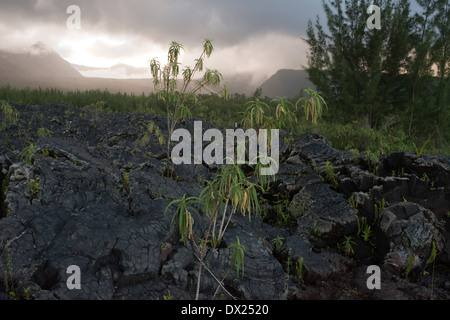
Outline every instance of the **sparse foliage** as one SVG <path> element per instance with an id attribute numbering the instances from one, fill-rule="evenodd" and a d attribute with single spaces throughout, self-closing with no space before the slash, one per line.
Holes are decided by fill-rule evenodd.
<path id="1" fill-rule="evenodd" d="M 450 6 L 448 0 L 417 0 L 414 12 L 410 0 L 379 0 L 372 3 L 382 8 L 381 30 L 369 30 L 366 25 L 369 15 L 367 1 L 353 0 L 323 1 L 327 29 L 318 18 L 313 22 L 309 21 L 305 41 L 309 46 L 307 70 L 311 80 L 330 105 L 335 116 L 346 122 L 363 120 L 369 127 L 362 130 L 375 128 L 387 131 L 386 124 L 392 123 L 390 119 L 395 119 L 396 127 L 389 129 L 405 134 L 412 139 L 417 134 L 423 142 L 433 136 L 430 142 L 437 148 L 449 139 L 447 125 L 450 114 L 449 104 L 450 46 Z"/>
<path id="2" fill-rule="evenodd" d="M 10 126 L 14 125 L 18 122 L 19 112 L 12 106 L 7 102 L 1 99 L 0 103 L 0 107 L 2 119 L 0 123 L 0 132 L 4 130 L 9 128 Z"/>
<path id="3" fill-rule="evenodd" d="M 245 247 L 240 242 L 239 237 L 237 237 L 237 242 L 228 246 L 229 249 L 233 249 L 233 251 L 231 259 L 231 267 L 235 267 L 236 269 L 236 273 L 238 279 L 240 270 L 242 270 L 242 274 L 244 274 L 244 267 Z"/>
<path id="4" fill-rule="evenodd" d="M 188 66 L 180 71 L 180 57 L 184 47 L 180 43 L 173 41 L 170 45 L 168 51 L 168 61 L 166 65 L 162 66 L 160 62 L 155 58 L 150 61 L 150 68 L 153 79 L 153 83 L 159 99 L 163 102 L 165 109 L 167 121 L 167 169 L 169 169 L 170 163 L 170 149 L 171 137 L 178 122 L 190 117 L 192 114 L 191 110 L 196 106 L 200 104 L 197 95 L 201 90 L 207 87 L 215 87 L 219 85 L 223 79 L 222 75 L 218 70 L 204 69 L 204 61 L 210 57 L 214 50 L 214 48 L 211 40 L 205 39 L 203 45 L 203 49 L 199 58 L 195 60 L 195 67 Z M 223 93 L 225 97 L 229 94 L 225 86 Z M 179 76 L 182 77 L 181 89 L 179 89 Z M 200 79 L 196 80 L 197 74 L 202 74 Z"/>

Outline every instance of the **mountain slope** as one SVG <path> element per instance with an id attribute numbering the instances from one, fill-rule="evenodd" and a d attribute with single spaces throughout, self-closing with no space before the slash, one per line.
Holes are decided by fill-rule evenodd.
<path id="1" fill-rule="evenodd" d="M 30 48 L 27 52 L 21 53 L 13 53 L 4 51 L 0 51 L 0 86 L 10 85 L 11 87 L 21 89 L 29 87 L 32 88 L 54 88 L 65 91 L 86 90 L 98 89 L 113 92 L 124 92 L 138 94 L 151 92 L 152 84 L 150 79 L 123 79 L 89 78 L 85 77 L 68 62 L 57 53 L 51 49 L 45 46 L 42 42 L 38 42 Z"/>
<path id="2" fill-rule="evenodd" d="M 113 66 L 101 68 L 102 67 L 92 67 L 81 65 L 73 64 L 71 65 L 85 77 L 104 78 L 127 79 L 142 79 L 150 77 L 150 68 L 141 67 L 137 67 L 121 63 L 120 63 Z"/>
<path id="3" fill-rule="evenodd" d="M 10 85 L 11 87 L 20 89 L 27 88 L 53 88 L 65 91 L 101 89 L 113 92 L 124 92 L 138 94 L 153 92 L 153 81 L 149 76 L 151 70 L 144 68 L 138 68 L 123 64 L 118 64 L 109 68 L 98 68 L 72 64 L 65 60 L 54 51 L 41 42 L 37 42 L 26 53 L 15 53 L 0 51 L 0 86 Z M 251 94 L 255 89 L 252 75 L 248 73 L 225 74 L 223 83 L 227 85 L 231 94 L 238 93 Z M 202 93 L 219 92 L 220 88 L 212 88 L 211 90 L 205 89 Z"/>
<path id="4" fill-rule="evenodd" d="M 314 88 L 314 86 L 310 80 L 309 81 L 307 70 L 302 70 L 282 69 L 278 71 L 261 85 L 260 87 L 262 90 L 262 95 L 274 98 L 278 96 L 293 97 L 299 95 L 302 90 L 308 88 Z"/>
<path id="5" fill-rule="evenodd" d="M 82 78 L 81 74 L 71 66 L 71 64 L 52 50 L 47 48 L 43 43 L 39 42 L 32 46 L 30 51 L 25 53 L 13 53 L 2 51 L 0 51 L 0 77 L 18 77 L 22 76 L 31 77 L 51 77 L 55 76 L 69 78 Z"/>

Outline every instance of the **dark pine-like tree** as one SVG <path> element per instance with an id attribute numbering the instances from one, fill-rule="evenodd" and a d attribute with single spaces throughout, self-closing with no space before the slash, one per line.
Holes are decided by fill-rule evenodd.
<path id="1" fill-rule="evenodd" d="M 449 104 L 450 43 L 449 10 L 449 0 L 416 0 L 419 10 L 412 14 L 410 0 L 382 0 L 370 2 L 381 8 L 381 29 L 368 30 L 367 21 L 370 15 L 368 1 L 358 0 L 322 0 L 327 22 L 325 27 L 317 17 L 315 23 L 309 21 L 305 40 L 309 46 L 307 70 L 311 81 L 316 85 L 318 91 L 327 101 L 334 115 L 345 121 L 365 119 L 372 128 L 383 127 L 394 119 L 409 137 L 421 136 L 422 142 L 435 136 L 435 146 L 448 142 Z"/>
<path id="2" fill-rule="evenodd" d="M 381 121 L 380 114 L 383 114 L 386 98 L 380 91 L 382 87 L 385 58 L 388 54 L 388 42 L 391 31 L 389 27 L 392 23 L 393 9 L 392 1 L 382 0 L 373 2 L 383 10 L 382 23 L 385 28 L 369 30 L 366 25 L 369 17 L 367 1 L 359 0 L 336 0 L 334 1 L 323 1 L 323 6 L 326 14 L 328 34 L 317 18 L 315 25 L 310 21 L 308 25 L 306 41 L 309 45 L 308 64 L 307 70 L 311 80 L 326 99 L 330 102 L 330 106 L 336 108 L 335 113 L 347 118 L 350 114 L 358 118 L 365 117 L 373 128 Z"/>

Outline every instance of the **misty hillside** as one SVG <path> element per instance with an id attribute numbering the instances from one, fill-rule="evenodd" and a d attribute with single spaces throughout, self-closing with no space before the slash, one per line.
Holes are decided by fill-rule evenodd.
<path id="1" fill-rule="evenodd" d="M 303 89 L 310 88 L 314 88 L 314 86 L 310 80 L 309 81 L 307 70 L 302 70 L 282 69 L 277 72 L 260 86 L 262 90 L 262 96 L 275 97 L 280 97 L 284 96 L 289 97 L 294 97 L 298 95 Z"/>
<path id="2" fill-rule="evenodd" d="M 153 85 L 152 81 L 145 72 L 145 68 L 139 68 L 123 64 L 118 64 L 108 68 L 100 68 L 71 64 L 54 51 L 41 42 L 37 42 L 25 53 L 15 53 L 0 51 L 0 86 L 10 85 L 19 89 L 28 87 L 35 88 L 54 88 L 66 91 L 99 89 L 114 92 L 124 92 L 136 94 L 149 93 L 153 91 Z M 297 96 L 301 90 L 309 87 L 314 88 L 313 84 L 309 81 L 307 72 L 303 70 L 282 69 L 277 72 L 261 85 L 263 96 L 274 97 L 280 96 L 293 97 Z M 250 95 L 254 93 L 257 88 L 252 74 L 248 73 L 237 73 L 235 74 L 225 74 L 223 83 L 227 85 L 231 94 L 236 93 Z M 214 92 L 205 89 L 205 93 Z"/>
<path id="3" fill-rule="evenodd" d="M 10 85 L 15 88 L 22 89 L 27 87 L 34 88 L 55 88 L 65 91 L 98 89 L 113 92 L 123 92 L 135 94 L 150 93 L 154 90 L 152 79 L 148 78 L 145 68 L 139 68 L 123 64 L 118 64 L 108 68 L 97 68 L 71 64 L 50 48 L 41 42 L 37 42 L 26 53 L 15 53 L 0 51 L 0 86 Z M 257 89 L 252 84 L 252 75 L 248 73 L 224 75 L 224 82 L 228 87 L 231 94 L 237 93 L 249 95 Z M 205 89 L 203 93 L 208 93 L 213 91 Z"/>
<path id="4" fill-rule="evenodd" d="M 82 76 L 77 70 L 72 67 L 70 63 L 65 60 L 52 50 L 47 48 L 41 41 L 32 46 L 30 51 L 25 53 L 12 53 L 4 51 L 0 51 L 0 78 L 9 78 L 21 75 L 29 77 L 56 77 L 77 78 L 81 78 Z"/>
<path id="5" fill-rule="evenodd" d="M 112 78 L 121 79 L 131 79 L 129 78 L 137 79 L 148 78 L 150 74 L 149 68 L 141 67 L 137 67 L 121 63 L 119 63 L 110 67 L 93 67 L 75 64 L 72 64 L 72 67 L 79 71 L 83 76 L 88 77 Z"/>
<path id="6" fill-rule="evenodd" d="M 150 75 L 150 68 L 136 67 L 121 63 L 120 63 L 107 68 L 92 67 L 73 64 L 71 65 L 85 77 L 108 78 L 121 79 L 139 79 L 148 78 Z M 229 74 L 224 74 L 224 83 L 232 94 L 235 93 L 250 95 L 256 90 L 252 73 L 246 72 L 239 72 L 241 73 Z M 205 90 L 206 93 L 211 91 Z"/>
<path id="7" fill-rule="evenodd" d="M 150 79 L 123 79 L 95 78 L 85 77 L 67 61 L 54 51 L 46 46 L 42 42 L 38 42 L 30 48 L 27 52 L 21 53 L 13 53 L 4 51 L 0 51 L 0 86 L 4 86 L 9 85 L 15 88 L 22 89 L 27 87 L 34 88 L 53 88 L 65 91 L 81 90 L 81 91 L 94 89 L 107 90 L 114 92 L 124 92 L 137 94 L 148 93 L 152 92 L 152 83 Z"/>

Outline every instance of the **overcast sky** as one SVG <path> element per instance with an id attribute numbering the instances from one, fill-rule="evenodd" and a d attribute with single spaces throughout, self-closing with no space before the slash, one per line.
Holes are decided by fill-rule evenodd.
<path id="1" fill-rule="evenodd" d="M 71 63 L 100 67 L 108 67 L 122 62 L 138 67 L 147 67 L 150 59 L 158 57 L 162 63 L 166 57 L 169 43 L 175 41 L 182 43 L 185 48 L 182 58 L 182 64 L 192 65 L 194 59 L 201 53 L 201 46 L 204 38 L 212 39 L 216 50 L 205 66 L 219 69 L 224 74 L 238 72 L 253 72 L 256 78 L 265 78 L 282 68 L 300 69 L 306 62 L 305 57 L 306 45 L 300 37 L 304 37 L 308 19 L 314 20 L 317 14 L 323 15 L 322 1 L 318 0 L 130 0 L 126 1 L 112 0 L 0 0 L 0 50 L 22 50 L 30 47 L 38 41 L 42 41 Z M 66 22 L 71 15 L 66 12 L 69 5 L 78 5 L 81 10 L 81 29 L 72 30 L 68 28 Z"/>

